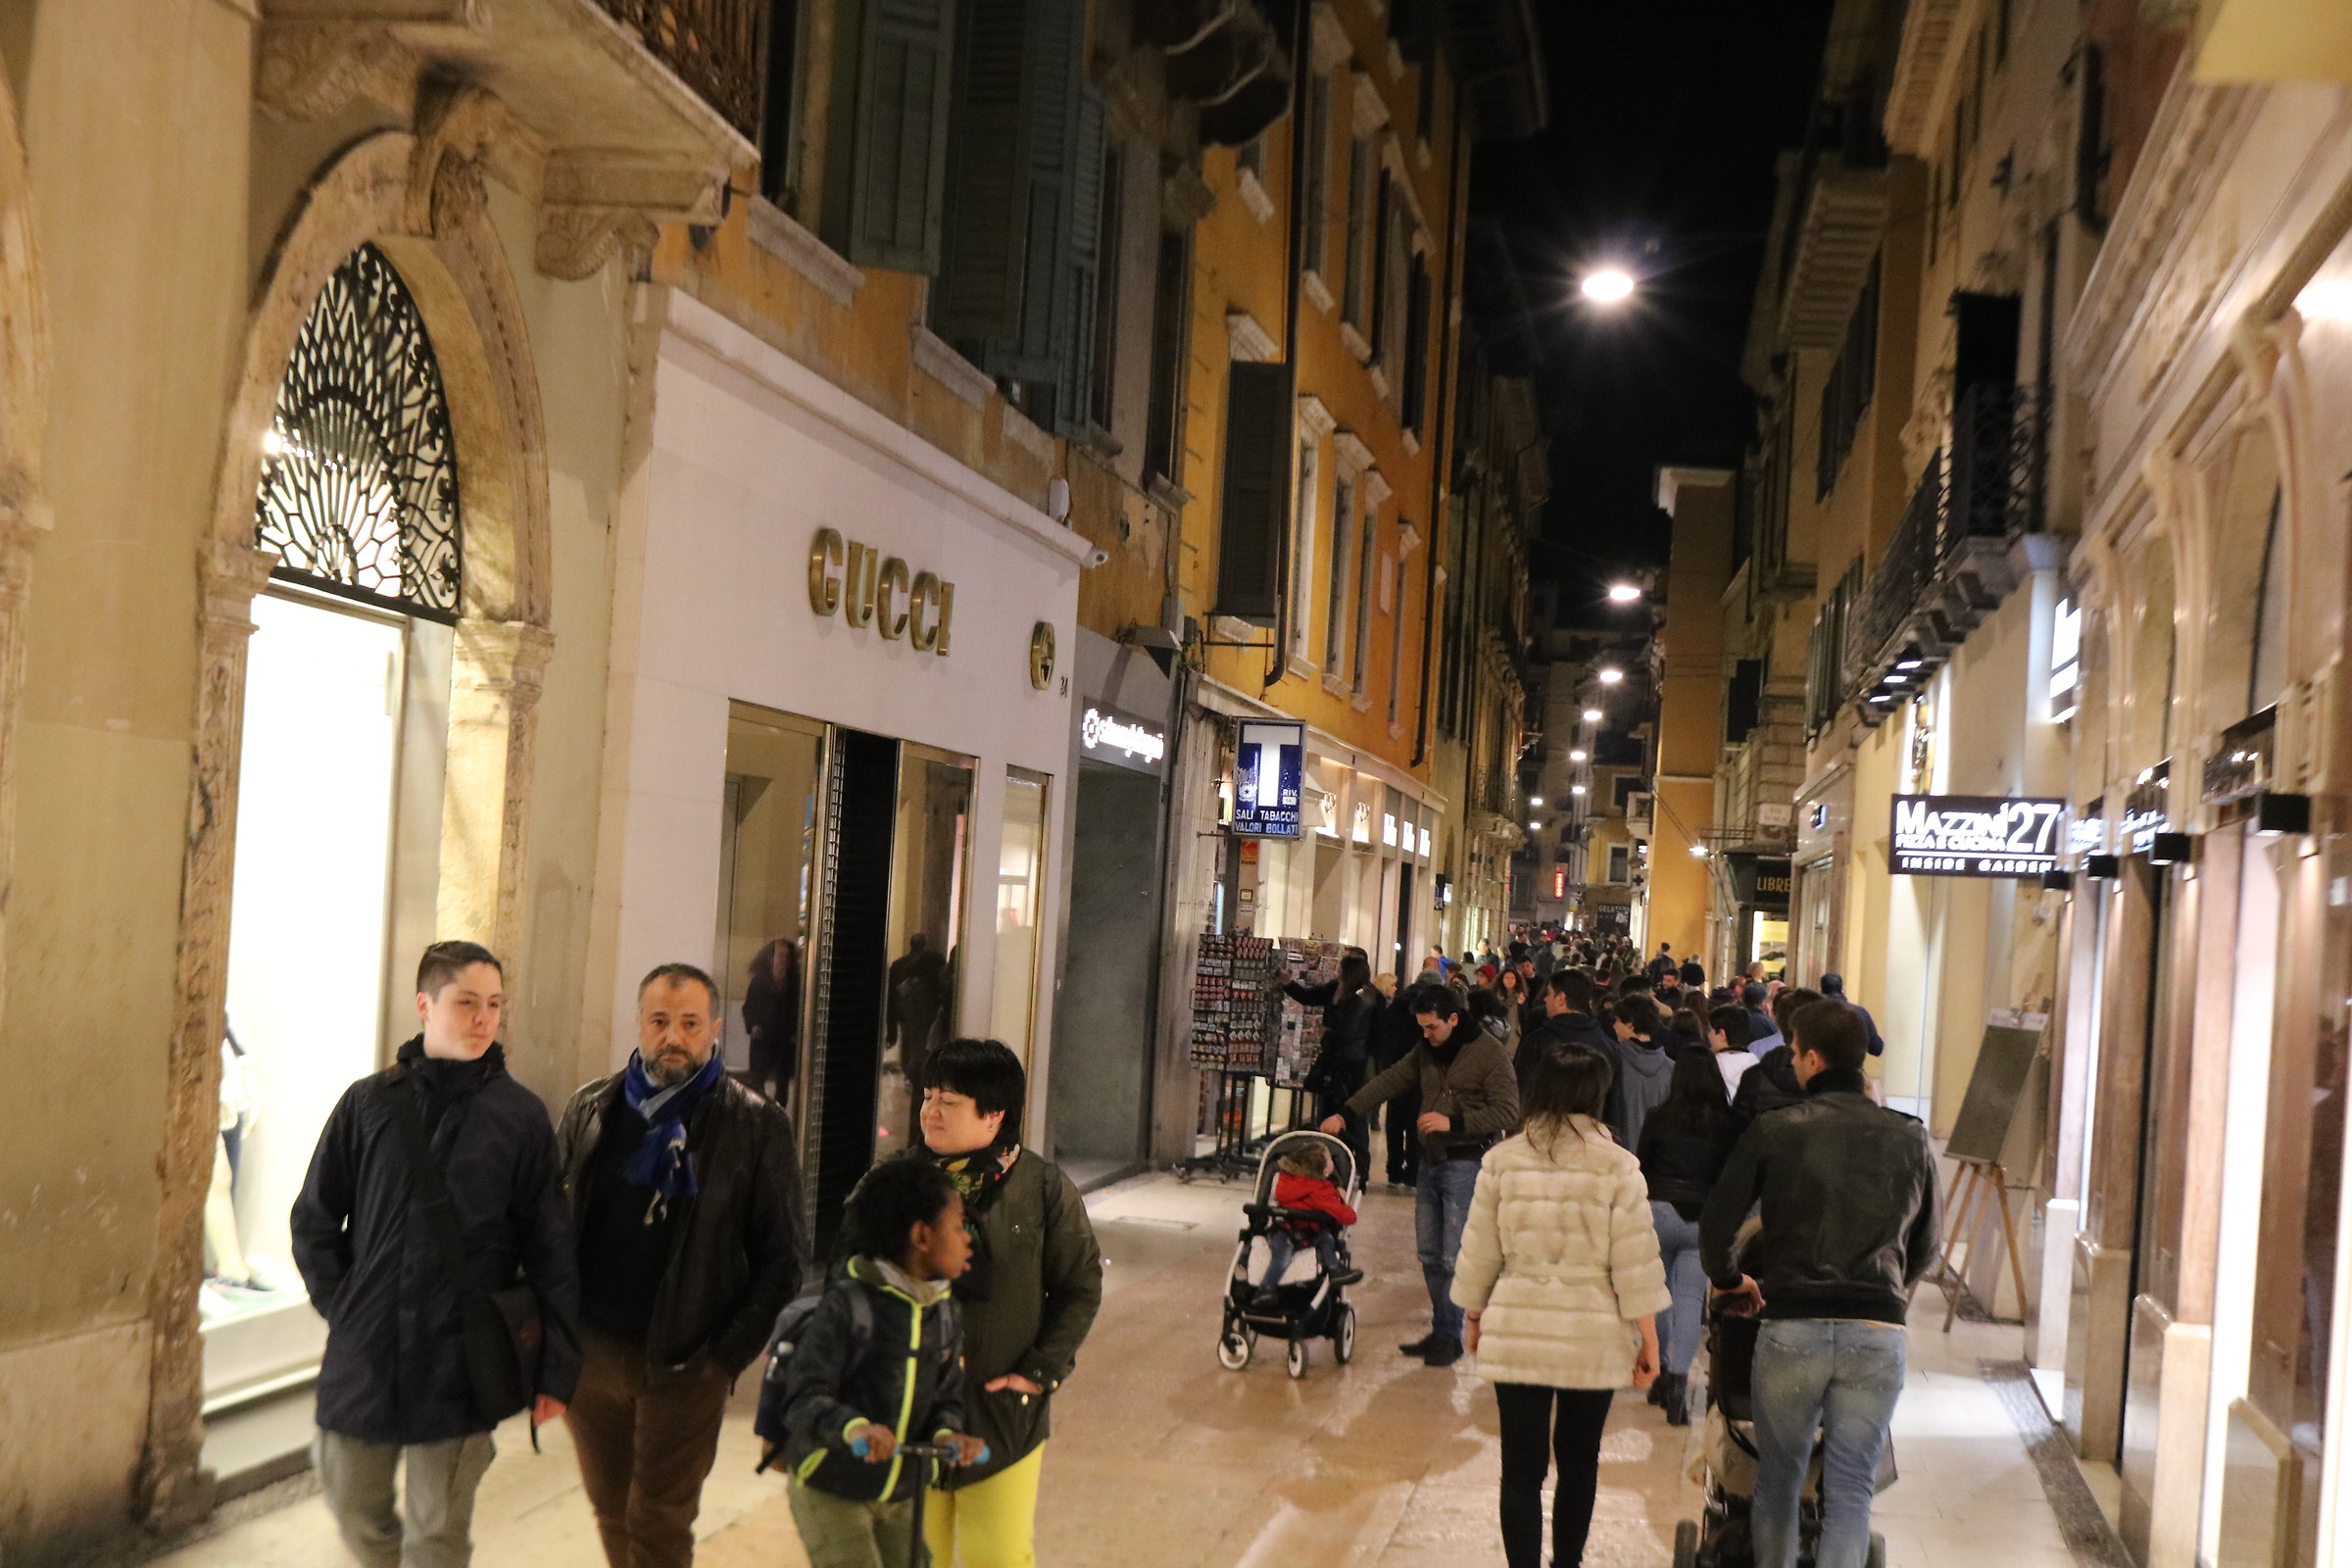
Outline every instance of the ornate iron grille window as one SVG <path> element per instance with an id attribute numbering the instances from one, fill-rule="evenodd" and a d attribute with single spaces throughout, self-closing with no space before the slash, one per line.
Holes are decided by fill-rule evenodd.
<path id="1" fill-rule="evenodd" d="M 266 446 L 257 505 L 256 543 L 279 556 L 275 575 L 346 597 L 447 622 L 458 618 L 463 564 L 458 481 L 450 416 L 441 374 L 419 311 L 393 268 L 373 245 L 362 245 L 337 269 L 306 320 L 286 369 Z"/>

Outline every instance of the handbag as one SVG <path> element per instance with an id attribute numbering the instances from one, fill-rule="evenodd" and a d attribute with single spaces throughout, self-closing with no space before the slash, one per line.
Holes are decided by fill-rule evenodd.
<path id="1" fill-rule="evenodd" d="M 541 1306 L 536 1291 L 526 1283 L 487 1292 L 478 1286 L 441 1169 L 432 1155 L 422 1117 L 402 1068 L 394 1067 L 381 1081 L 380 1092 L 411 1162 L 416 1210 L 422 1215 L 459 1296 L 468 1381 L 483 1415 L 496 1422 L 532 1404 L 538 1389 L 543 1331 Z"/>

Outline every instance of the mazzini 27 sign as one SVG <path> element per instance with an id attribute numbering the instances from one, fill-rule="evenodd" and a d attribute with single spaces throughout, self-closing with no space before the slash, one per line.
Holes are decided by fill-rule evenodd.
<path id="1" fill-rule="evenodd" d="M 2030 877 L 2055 868 L 2065 846 L 2063 830 L 2067 809 L 2065 801 L 1963 796 L 1897 795 L 1892 798 L 1891 867 L 1894 874 L 1991 877 Z"/>

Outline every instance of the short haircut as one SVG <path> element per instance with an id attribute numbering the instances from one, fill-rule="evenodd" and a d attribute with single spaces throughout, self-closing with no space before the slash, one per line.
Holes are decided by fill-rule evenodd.
<path id="1" fill-rule="evenodd" d="M 1467 1003 L 1447 986 L 1425 986 L 1416 989 L 1410 1004 L 1415 1016 L 1434 1015 L 1455 1020 L 1461 1018 L 1467 1009 Z"/>
<path id="2" fill-rule="evenodd" d="M 1653 989 L 1652 982 L 1645 973 L 1637 971 L 1626 974 L 1618 983 L 1617 988 L 1621 996 L 1649 995 Z"/>
<path id="3" fill-rule="evenodd" d="M 1654 1003 L 1646 996 L 1633 995 L 1622 998 L 1616 1004 L 1616 1020 L 1631 1027 L 1637 1036 L 1643 1037 L 1655 1036 L 1661 1025 L 1660 1015 Z"/>
<path id="4" fill-rule="evenodd" d="M 915 1224 L 937 1225 L 957 1193 L 947 1172 L 927 1158 L 910 1156 L 889 1159 L 869 1170 L 846 1200 L 838 1249 L 846 1255 L 869 1255 L 897 1262 L 906 1255 Z"/>
<path id="5" fill-rule="evenodd" d="M 1591 978 L 1580 968 L 1555 969 L 1549 978 L 1549 987 L 1552 993 L 1562 998 L 1571 1011 L 1590 1012 L 1593 998 L 1593 988 Z"/>
<path id="6" fill-rule="evenodd" d="M 1740 988 L 1740 1000 L 1743 1005 L 1753 1008 L 1761 1008 L 1767 998 L 1767 989 L 1761 982 L 1750 981 Z"/>
<path id="7" fill-rule="evenodd" d="M 1727 1004 L 1714 1008 L 1709 1019 L 1712 1029 L 1725 1035 L 1727 1043 L 1732 1050 L 1742 1050 L 1748 1045 L 1751 1037 L 1751 1018 L 1743 1007 Z"/>
<path id="8" fill-rule="evenodd" d="M 719 1004 L 715 986 L 710 976 L 701 968 L 682 962 L 671 962 L 659 965 L 645 975 L 637 989 L 637 999 L 642 1003 L 645 993 L 658 982 L 696 983 L 704 988 L 710 1010 L 715 1016 Z"/>
<path id="9" fill-rule="evenodd" d="M 959 1038 L 947 1042 L 933 1054 L 924 1068 L 925 1086 L 969 1097 L 982 1116 L 1003 1110 L 1008 1127 L 1019 1127 L 1025 1102 L 1026 1072 L 1017 1055 L 1002 1042 L 992 1039 Z"/>
<path id="10" fill-rule="evenodd" d="M 1809 1004 L 1822 1000 L 1821 994 L 1806 988 L 1786 988 L 1774 997 L 1770 1013 L 1784 1037 L 1792 1037 L 1792 1021 L 1796 1014 Z"/>
<path id="11" fill-rule="evenodd" d="M 1861 1070 L 1867 1055 L 1867 1040 L 1858 1013 L 1839 1001 L 1814 1000 L 1797 1010 L 1790 1021 L 1795 1035 L 1791 1045 L 1795 1051 L 1816 1053 L 1830 1068 Z"/>
<path id="12" fill-rule="evenodd" d="M 466 968 L 478 964 L 488 964 L 504 976 L 503 963 L 489 949 L 470 941 L 437 941 L 428 946 L 421 956 L 416 973 L 416 991 L 435 998 Z"/>

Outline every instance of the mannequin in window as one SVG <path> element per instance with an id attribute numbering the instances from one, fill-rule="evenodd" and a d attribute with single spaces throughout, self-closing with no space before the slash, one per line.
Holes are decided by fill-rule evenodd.
<path id="1" fill-rule="evenodd" d="M 245 1053 L 230 1030 L 222 1041 L 216 1157 L 205 1205 L 203 1228 L 207 1276 L 240 1287 L 250 1284 L 251 1271 L 242 1247 L 233 1202 L 236 1168 L 242 1138 L 256 1105 L 247 1070 Z"/>

